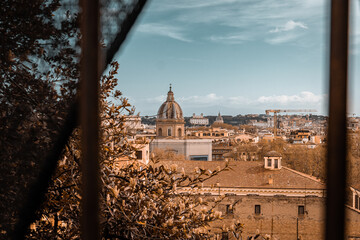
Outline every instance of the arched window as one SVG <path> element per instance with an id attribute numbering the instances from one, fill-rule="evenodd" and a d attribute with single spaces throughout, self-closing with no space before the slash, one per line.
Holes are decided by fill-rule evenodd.
<path id="1" fill-rule="evenodd" d="M 168 136 L 171 136 L 171 128 L 168 128 Z"/>
<path id="2" fill-rule="evenodd" d="M 180 127 L 178 130 L 178 136 L 181 137 L 182 135 L 182 131 Z"/>
<path id="3" fill-rule="evenodd" d="M 162 128 L 159 128 L 158 131 L 158 136 L 162 136 Z"/>

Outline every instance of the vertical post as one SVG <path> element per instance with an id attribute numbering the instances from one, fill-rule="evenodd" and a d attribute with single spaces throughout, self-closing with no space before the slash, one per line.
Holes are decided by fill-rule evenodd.
<path id="1" fill-rule="evenodd" d="M 82 36 L 81 41 L 81 54 L 80 79 L 81 83 L 80 94 L 81 100 L 80 109 L 81 117 L 80 115 L 82 134 L 82 157 L 81 161 L 82 173 L 82 213 L 81 238 L 86 240 L 99 239 L 99 165 L 98 161 L 99 155 L 98 151 L 99 147 L 99 118 L 98 113 L 99 105 L 98 101 L 99 81 L 100 76 L 99 71 L 99 4 L 98 0 L 81 0 L 81 32 Z"/>
<path id="2" fill-rule="evenodd" d="M 330 240 L 344 239 L 345 233 L 345 205 L 346 172 L 347 140 L 346 118 L 347 106 L 347 72 L 348 68 L 347 64 L 348 60 L 348 22 L 349 0 L 332 0 L 331 5 L 331 21 L 330 44 L 329 95 L 329 118 L 327 160 L 327 193 L 326 216 L 326 234 L 325 239 Z"/>

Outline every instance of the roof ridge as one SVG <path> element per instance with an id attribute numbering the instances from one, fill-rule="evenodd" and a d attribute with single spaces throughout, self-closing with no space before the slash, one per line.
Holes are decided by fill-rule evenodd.
<path id="1" fill-rule="evenodd" d="M 284 168 L 290 171 L 299 175 L 310 179 L 311 180 L 315 181 L 319 183 L 324 184 L 324 182 L 317 178 L 308 174 L 303 173 L 287 167 L 283 166 L 281 167 Z"/>

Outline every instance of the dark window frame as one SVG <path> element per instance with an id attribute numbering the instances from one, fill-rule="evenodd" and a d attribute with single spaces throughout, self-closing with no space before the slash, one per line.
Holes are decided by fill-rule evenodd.
<path id="1" fill-rule="evenodd" d="M 271 167 L 272 165 L 272 159 L 268 158 L 267 161 L 267 167 Z"/>
<path id="2" fill-rule="evenodd" d="M 278 159 L 274 159 L 274 168 L 279 168 L 279 160 Z"/>
<path id="3" fill-rule="evenodd" d="M 258 204 L 254 206 L 254 212 L 256 215 L 260 215 L 261 213 L 261 205 Z"/>
<path id="4" fill-rule="evenodd" d="M 305 214 L 305 206 L 303 205 L 298 205 L 298 215 L 300 216 L 304 216 Z"/>

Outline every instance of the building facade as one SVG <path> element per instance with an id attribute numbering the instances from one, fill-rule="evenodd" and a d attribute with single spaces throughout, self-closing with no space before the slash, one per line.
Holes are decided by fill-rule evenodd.
<path id="1" fill-rule="evenodd" d="M 150 153 L 156 149 L 162 149 L 167 151 L 171 151 L 177 154 L 180 154 L 185 156 L 187 160 L 208 161 L 212 161 L 212 140 L 202 139 L 154 139 L 150 144 Z"/>
<path id="2" fill-rule="evenodd" d="M 204 126 L 209 125 L 209 119 L 205 118 L 202 112 L 200 116 L 196 116 L 194 112 L 192 118 L 190 118 L 190 124 L 193 125 L 200 125 Z"/>
<path id="3" fill-rule="evenodd" d="M 262 161 L 236 161 L 230 163 L 230 170 L 223 172 L 204 182 L 200 188 L 177 188 L 181 194 L 187 194 L 196 195 L 207 200 L 210 204 L 220 197 L 224 197 L 223 201 L 215 209 L 221 211 L 223 219 L 214 222 L 210 227 L 223 239 L 235 239 L 228 233 L 221 230 L 224 225 L 228 226 L 238 220 L 244 225 L 242 239 L 259 234 L 273 240 L 290 240 L 299 239 L 303 240 L 324 239 L 326 190 L 325 184 L 312 176 L 281 166 L 281 155 L 275 152 L 269 152 Z M 360 212 L 356 207 L 360 208 L 360 198 L 353 197 L 353 206 L 346 206 L 347 224 L 346 239 L 360 239 Z M 210 170 L 226 165 L 223 161 L 218 162 L 172 161 L 165 164 L 175 164 L 179 167 L 183 167 L 187 173 L 193 172 L 195 167 Z"/>

